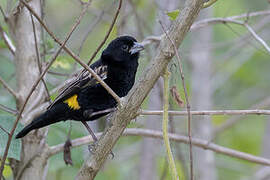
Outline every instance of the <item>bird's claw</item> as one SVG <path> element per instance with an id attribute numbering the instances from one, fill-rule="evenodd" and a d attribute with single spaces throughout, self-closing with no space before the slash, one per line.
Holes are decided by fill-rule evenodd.
<path id="1" fill-rule="evenodd" d="M 112 151 L 110 152 L 111 158 L 112 159 L 114 159 L 115 156 L 113 152 Z"/>
<path id="2" fill-rule="evenodd" d="M 95 153 L 95 149 L 96 149 L 97 142 L 95 142 L 90 144 L 89 143 L 88 148 L 89 152 L 91 155 Z"/>

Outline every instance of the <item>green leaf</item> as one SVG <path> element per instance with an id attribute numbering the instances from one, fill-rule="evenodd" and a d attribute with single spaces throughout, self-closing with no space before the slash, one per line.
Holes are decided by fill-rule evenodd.
<path id="1" fill-rule="evenodd" d="M 9 150 L 8 155 L 8 157 L 20 160 L 21 144 L 21 140 L 19 139 L 15 139 L 15 135 L 14 137 L 13 135 Z M 10 132 L 12 128 L 15 121 L 15 117 L 7 115 L 0 115 L 0 124 L 6 131 Z M 4 131 L 1 128 L 0 130 L 0 156 L 3 156 L 7 142 L 8 138 L 8 134 Z M 18 124 L 14 134 L 17 134 L 23 127 L 19 122 Z"/>
<path id="2" fill-rule="evenodd" d="M 169 15 L 170 20 L 172 20 L 172 21 L 176 19 L 178 16 L 180 12 L 180 11 L 181 10 L 177 9 L 169 12 L 167 12 L 168 17 Z"/>

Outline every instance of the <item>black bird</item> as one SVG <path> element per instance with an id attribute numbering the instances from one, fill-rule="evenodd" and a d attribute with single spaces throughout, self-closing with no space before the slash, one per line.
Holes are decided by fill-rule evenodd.
<path id="1" fill-rule="evenodd" d="M 83 70 L 66 85 L 52 104 L 48 107 L 46 112 L 37 117 L 21 131 L 16 136 L 17 139 L 23 137 L 31 131 L 61 121 L 71 120 L 82 121 L 85 126 L 87 127 L 86 121 L 91 121 L 96 119 L 109 113 L 108 109 L 115 108 L 117 104 L 116 100 L 109 94 L 87 70 Z M 101 58 L 90 66 L 119 97 L 125 97 L 129 91 L 133 86 L 138 65 L 139 52 L 144 49 L 142 45 L 138 43 L 132 36 L 120 36 L 112 41 L 102 53 Z M 89 131 L 93 137 L 92 131 L 90 132 L 88 127 Z"/>

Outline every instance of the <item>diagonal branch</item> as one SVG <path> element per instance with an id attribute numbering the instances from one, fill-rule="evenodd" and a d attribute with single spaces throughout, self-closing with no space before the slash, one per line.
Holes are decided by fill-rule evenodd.
<path id="1" fill-rule="evenodd" d="M 105 37 L 96 50 L 91 57 L 87 64 L 87 65 L 91 65 L 90 64 L 100 50 L 103 46 L 108 38 L 111 32 L 116 21 L 120 11 L 122 4 L 122 0 L 119 0 L 119 5 L 115 15 L 108 31 L 105 36 Z"/>
<path id="2" fill-rule="evenodd" d="M 15 51 L 16 49 L 11 40 L 4 31 L 1 25 L 0 28 L 0 34 L 8 48 L 13 55 L 15 55 Z"/>
<path id="3" fill-rule="evenodd" d="M 252 26 L 250 26 L 246 23 L 243 24 L 252 35 L 259 43 L 263 45 L 263 46 L 268 52 L 270 55 L 270 48 L 264 40 L 258 35 L 256 33 L 251 27 Z"/>
<path id="4" fill-rule="evenodd" d="M 8 107 L 4 105 L 0 104 L 0 109 L 13 115 L 17 115 L 18 112 L 15 110 Z"/>
<path id="5" fill-rule="evenodd" d="M 37 62 L 40 75 L 42 71 L 42 66 L 40 60 L 40 55 L 38 45 L 36 31 L 35 24 L 33 18 L 33 16 L 30 12 L 31 21 L 32 23 L 33 33 L 35 45 L 35 47 Z M 45 82 L 44 78 L 43 77 L 42 80 L 41 80 L 45 88 L 46 92 L 47 99 L 48 101 L 50 100 L 50 96 L 48 88 Z"/>
<path id="6" fill-rule="evenodd" d="M 12 137 L 14 133 L 18 123 L 26 106 L 27 103 L 34 91 L 37 86 L 48 70 L 53 63 L 56 59 L 59 54 L 67 42 L 78 25 L 79 25 L 82 18 L 86 12 L 87 8 L 88 7 L 90 3 L 88 3 L 88 5 L 83 10 L 68 34 L 65 39 L 63 43 L 52 57 L 49 64 L 47 65 L 45 69 L 38 78 L 33 85 L 22 106 L 19 112 L 15 122 L 10 132 L 7 143 L 2 160 L 0 170 L 0 174 L 1 176 L 4 168 L 4 166 L 8 153 L 11 142 Z"/>
<path id="7" fill-rule="evenodd" d="M 213 143 L 209 143 L 209 141 L 197 138 L 192 138 L 193 140 L 192 142 L 194 146 L 196 146 L 202 148 L 206 150 L 210 150 L 217 153 L 244 160 L 258 164 L 270 166 L 270 160 L 265 158 L 256 156 L 246 153 L 228 148 Z M 148 137 L 152 138 L 161 139 L 163 138 L 162 133 L 161 131 L 154 130 L 148 129 L 132 128 L 128 128 L 123 132 L 123 136 L 137 136 Z M 71 145 L 72 148 L 77 147 L 91 143 L 93 140 L 91 136 L 89 135 L 90 136 L 86 136 L 72 140 L 71 142 L 72 146 Z M 180 134 L 169 133 L 168 135 L 171 141 L 176 141 L 174 142 L 189 144 L 189 140 L 187 136 L 179 135 Z M 63 151 L 64 147 L 64 144 L 57 144 L 59 145 L 51 146 L 49 149 L 47 156 L 47 158 Z M 102 133 L 98 133 L 96 134 L 99 138 L 100 137 Z"/>
<path id="8" fill-rule="evenodd" d="M 265 16 L 270 15 L 270 10 L 267 10 L 263 11 L 259 11 L 248 13 L 241 14 L 236 16 L 232 16 L 223 18 L 216 17 L 218 18 L 209 18 L 195 22 L 193 24 L 190 29 L 192 31 L 197 30 L 206 26 L 211 25 L 220 24 L 224 23 L 224 19 L 226 22 L 226 20 L 230 21 L 231 20 L 235 20 L 243 18 L 261 16 Z M 157 36 L 149 36 L 144 39 L 142 43 L 142 44 L 146 45 L 150 44 L 154 42 L 158 42 L 166 35 L 164 34 Z"/>
<path id="9" fill-rule="evenodd" d="M 129 93 L 124 99 L 121 107 L 117 106 L 119 110 L 114 113 L 112 117 L 110 126 L 108 127 L 100 138 L 97 145 L 95 145 L 94 152 L 84 163 L 78 174 L 76 178 L 78 180 L 90 179 L 94 179 L 99 170 L 103 165 L 107 157 L 110 153 L 113 147 L 119 138 L 130 121 L 135 117 L 140 106 L 155 83 L 169 63 L 174 56 L 174 52 L 173 47 L 171 43 L 168 39 L 164 37 L 161 41 L 159 47 L 157 48 L 156 55 L 150 63 L 142 75 L 140 79 L 134 86 Z M 202 8 L 203 0 L 190 0 L 185 2 L 187 3 L 181 13 L 178 17 L 173 23 L 168 32 L 169 36 L 173 39 L 175 45 L 179 47 L 184 38 L 184 37 L 189 30 L 191 25 L 197 16 L 201 8 Z"/>
<path id="10" fill-rule="evenodd" d="M 71 57 L 87 70 L 92 75 L 115 99 L 118 103 L 119 104 L 121 104 L 120 97 L 104 82 L 89 66 L 85 63 L 75 54 L 67 47 L 64 45 L 63 48 Z M 41 19 L 37 13 L 25 2 L 22 0 L 20 0 L 25 6 L 35 17 L 47 32 L 54 40 L 56 42 L 61 46 L 63 45 L 63 43 L 52 33 Z"/>
<path id="11" fill-rule="evenodd" d="M 3 86 L 7 89 L 9 93 L 15 97 L 17 100 L 17 93 L 4 81 L 5 80 L 0 77 L 0 84 L 1 82 Z"/>

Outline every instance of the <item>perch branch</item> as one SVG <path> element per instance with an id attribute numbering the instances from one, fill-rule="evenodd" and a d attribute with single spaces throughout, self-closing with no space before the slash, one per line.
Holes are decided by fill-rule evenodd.
<path id="1" fill-rule="evenodd" d="M 270 160 L 268 159 L 256 156 L 246 153 L 228 148 L 213 143 L 209 143 L 209 141 L 200 139 L 198 138 L 192 138 L 192 142 L 194 146 L 205 149 L 206 150 L 210 150 L 217 153 L 244 160 L 255 163 L 257 164 L 270 166 Z M 123 136 L 138 136 L 154 138 L 158 139 L 162 139 L 164 137 L 163 136 L 161 131 L 146 129 L 133 128 L 129 128 L 124 131 Z M 71 141 L 72 147 L 71 145 L 72 148 L 77 147 L 91 143 L 93 141 L 92 137 L 90 135 L 75 139 Z M 170 139 L 171 140 L 175 142 L 189 144 L 189 140 L 187 136 L 169 133 L 168 135 Z M 62 152 L 64 148 L 64 144 L 61 144 L 53 146 L 50 147 L 48 152 L 47 157 L 49 157 L 58 153 Z M 96 133 L 97 137 L 100 137 L 102 133 Z"/>

